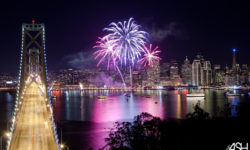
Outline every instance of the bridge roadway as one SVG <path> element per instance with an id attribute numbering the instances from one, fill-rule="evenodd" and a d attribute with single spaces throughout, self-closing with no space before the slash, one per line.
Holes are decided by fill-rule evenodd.
<path id="1" fill-rule="evenodd" d="M 52 129 L 52 122 L 50 117 L 49 119 L 51 112 L 46 109 L 45 96 L 43 95 L 41 90 L 36 82 L 32 82 L 26 89 L 26 91 L 23 96 L 20 112 L 19 110 L 18 114 L 18 118 L 19 118 L 16 123 L 16 127 L 13 133 L 12 139 L 10 144 L 9 146 L 9 150 L 56 150 L 58 149 L 57 145 Z"/>

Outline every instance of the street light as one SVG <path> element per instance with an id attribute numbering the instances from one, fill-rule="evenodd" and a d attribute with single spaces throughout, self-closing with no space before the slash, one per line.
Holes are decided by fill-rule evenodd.
<path id="1" fill-rule="evenodd" d="M 64 148 L 64 144 L 61 143 L 60 146 L 61 150 L 62 149 Z"/>
<path id="2" fill-rule="evenodd" d="M 62 135 L 62 128 L 60 127 L 56 127 L 60 129 L 60 140 L 61 138 L 60 142 L 61 140 L 60 147 L 62 150 L 66 148 L 68 150 L 69 150 L 69 147 L 67 145 L 63 144 Z"/>
<path id="3" fill-rule="evenodd" d="M 2 146 L 3 148 L 3 139 L 4 137 L 8 137 L 9 138 L 10 137 L 10 133 L 8 132 L 7 132 L 5 133 L 3 134 L 5 135 L 1 135 L 0 138 L 0 150 L 3 150 Z"/>
<path id="4" fill-rule="evenodd" d="M 6 131 L 5 136 L 9 138 L 10 137 L 10 133 L 8 131 L 7 133 Z"/>
<path id="5" fill-rule="evenodd" d="M 60 145 L 60 148 L 63 150 L 65 148 L 68 150 L 69 150 L 69 147 L 68 146 L 63 144 L 62 142 Z"/>

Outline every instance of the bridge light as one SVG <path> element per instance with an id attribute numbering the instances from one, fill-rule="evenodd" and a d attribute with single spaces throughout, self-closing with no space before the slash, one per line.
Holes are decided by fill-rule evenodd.
<path id="1" fill-rule="evenodd" d="M 9 138 L 11 134 L 8 132 L 7 133 L 6 131 L 5 136 Z"/>

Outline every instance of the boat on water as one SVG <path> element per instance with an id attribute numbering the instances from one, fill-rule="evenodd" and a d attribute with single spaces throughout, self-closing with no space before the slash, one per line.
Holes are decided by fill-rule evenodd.
<path id="1" fill-rule="evenodd" d="M 126 97 L 130 97 L 130 95 L 131 94 L 128 93 L 124 94 Z"/>
<path id="2" fill-rule="evenodd" d="M 205 94 L 203 93 L 190 93 L 185 96 L 189 97 L 205 97 Z"/>
<path id="3" fill-rule="evenodd" d="M 148 98 L 151 98 L 151 95 L 147 95 L 144 97 Z"/>
<path id="4" fill-rule="evenodd" d="M 100 95 L 96 97 L 99 99 L 106 99 L 108 97 L 106 96 Z"/>
<path id="5" fill-rule="evenodd" d="M 241 96 L 241 94 L 236 92 L 231 91 L 227 91 L 225 94 L 227 95 L 225 96 Z"/>
<path id="6" fill-rule="evenodd" d="M 218 90 L 225 90 L 225 88 L 223 87 L 216 87 L 213 89 Z"/>

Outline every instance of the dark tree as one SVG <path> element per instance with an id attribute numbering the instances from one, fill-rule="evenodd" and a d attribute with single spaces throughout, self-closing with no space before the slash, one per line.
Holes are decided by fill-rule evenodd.
<path id="1" fill-rule="evenodd" d="M 192 120 L 205 120 L 210 118 L 209 115 L 209 113 L 205 112 L 200 106 L 200 102 L 198 102 L 194 107 L 194 112 L 190 113 L 189 112 L 186 116 L 187 119 Z"/>

